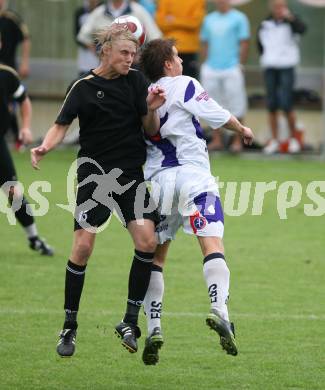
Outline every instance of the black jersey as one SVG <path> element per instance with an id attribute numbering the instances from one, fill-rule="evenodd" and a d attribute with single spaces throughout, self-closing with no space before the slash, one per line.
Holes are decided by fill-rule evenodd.
<path id="1" fill-rule="evenodd" d="M 0 64 L 0 136 L 2 136 L 9 127 L 10 123 L 10 114 L 8 109 L 9 103 L 14 99 L 20 102 L 24 100 L 26 96 L 25 89 L 21 83 L 18 75 L 14 69 L 8 66 Z"/>
<path id="2" fill-rule="evenodd" d="M 71 124 L 74 118 L 78 117 L 80 130 L 80 150 L 77 156 L 92 158 L 106 169 L 116 168 L 127 169 L 140 167 L 145 163 L 146 152 L 141 117 L 147 114 L 147 106 L 146 102 L 147 92 L 147 83 L 141 72 L 131 69 L 127 75 L 122 75 L 115 79 L 106 79 L 96 75 L 91 71 L 87 74 L 72 84 L 68 91 L 62 107 L 55 123 L 63 125 Z"/>
<path id="3" fill-rule="evenodd" d="M 16 59 L 15 61 L 17 46 L 18 48 L 19 43 L 28 38 L 29 34 L 26 25 L 22 21 L 20 17 L 14 12 L 10 10 L 0 11 L 0 39 L 1 43 L 0 47 L 0 62 L 15 68 L 16 66 Z"/>

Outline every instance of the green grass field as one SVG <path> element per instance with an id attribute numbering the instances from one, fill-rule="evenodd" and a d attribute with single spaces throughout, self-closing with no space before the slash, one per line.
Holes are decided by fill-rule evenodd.
<path id="1" fill-rule="evenodd" d="M 131 241 L 126 231 L 115 221 L 97 237 L 96 248 L 89 263 L 79 317 L 79 329 L 76 355 L 71 359 L 61 359 L 56 355 L 55 348 L 63 317 L 63 293 L 65 265 L 70 252 L 73 222 L 70 214 L 57 207 L 55 203 L 66 203 L 66 172 L 75 155 L 73 151 L 59 151 L 47 156 L 39 172 L 32 171 L 28 164 L 29 154 L 14 155 L 20 179 L 27 188 L 34 180 L 49 180 L 53 190 L 46 195 L 50 203 L 49 214 L 37 219 L 40 232 L 56 250 L 55 258 L 44 258 L 27 249 L 23 230 L 18 226 L 9 226 L 4 214 L 0 215 L 1 258 L 0 293 L 0 389 L 172 389 L 325 389 L 325 383 L 325 312 L 324 308 L 325 288 L 325 215 L 318 217 L 306 217 L 303 205 L 311 202 L 306 196 L 307 183 L 316 180 L 324 181 L 325 163 L 309 161 L 247 160 L 238 158 L 222 157 L 212 159 L 212 172 L 223 181 L 299 181 L 303 189 L 303 197 L 299 205 L 289 210 L 287 220 L 280 220 L 276 208 L 277 192 L 266 194 L 263 215 L 254 217 L 248 212 L 240 217 L 226 217 L 225 245 L 226 255 L 231 272 L 231 297 L 229 305 L 231 317 L 236 326 L 239 353 L 237 357 L 226 356 L 220 349 L 216 335 L 205 326 L 205 317 L 210 307 L 202 274 L 202 257 L 195 238 L 179 232 L 178 238 L 172 246 L 165 273 L 165 294 L 163 323 L 165 344 L 161 351 L 159 366 L 144 366 L 141 360 L 144 337 L 139 340 L 140 351 L 133 356 L 122 348 L 113 331 L 114 325 L 119 322 L 124 311 L 129 266 L 133 251 Z M 145 316 L 141 315 L 141 326 L 145 334 Z"/>

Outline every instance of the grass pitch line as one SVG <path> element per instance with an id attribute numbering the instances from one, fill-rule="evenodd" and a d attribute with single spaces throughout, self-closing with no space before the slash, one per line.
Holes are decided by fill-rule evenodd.
<path id="1" fill-rule="evenodd" d="M 231 319 L 240 319 L 240 318 L 256 320 L 308 320 L 325 321 L 325 314 L 287 314 L 283 315 L 279 313 L 276 313 L 267 315 L 252 313 L 231 313 Z M 58 315 L 62 314 L 62 310 L 34 309 L 15 309 L 11 308 L 7 309 L 1 308 L 0 311 L 0 316 L 5 315 Z M 205 318 L 207 313 L 191 312 L 164 312 L 162 317 L 188 317 Z M 92 316 L 96 313 L 98 315 L 102 315 L 117 316 L 121 314 L 121 313 L 103 310 L 95 311 L 85 311 L 81 314 L 84 316 Z"/>

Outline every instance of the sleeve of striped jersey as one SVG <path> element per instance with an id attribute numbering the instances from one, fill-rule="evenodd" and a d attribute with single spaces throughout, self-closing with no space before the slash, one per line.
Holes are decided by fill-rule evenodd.
<path id="1" fill-rule="evenodd" d="M 228 122 L 231 116 L 230 112 L 222 107 L 215 101 L 211 98 L 209 96 L 200 83 L 195 79 L 186 76 L 185 80 L 182 80 L 183 84 L 183 88 L 179 88 L 182 94 L 179 98 L 179 102 L 185 110 L 197 117 L 204 120 L 211 128 L 215 129 L 221 127 Z"/>
<path id="2" fill-rule="evenodd" d="M 78 102 L 77 85 L 74 85 L 70 88 L 69 88 L 55 123 L 61 125 L 67 125 L 71 124 L 74 119 L 78 116 L 78 108 L 79 104 Z"/>

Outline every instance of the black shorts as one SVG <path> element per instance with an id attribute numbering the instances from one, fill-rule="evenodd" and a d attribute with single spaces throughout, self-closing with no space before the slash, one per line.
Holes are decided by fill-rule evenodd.
<path id="1" fill-rule="evenodd" d="M 130 171 L 123 171 L 115 168 L 104 174 L 101 171 L 96 173 L 92 170 L 87 173 L 84 169 L 82 173 L 78 172 L 78 185 L 74 223 L 74 230 L 99 227 L 106 222 L 114 210 L 125 227 L 130 221 L 142 219 L 147 219 L 152 220 L 156 225 L 158 222 L 158 213 L 145 183 L 143 172 L 141 168 Z"/>
<path id="2" fill-rule="evenodd" d="M 0 135 L 0 186 L 2 186 L 5 182 L 10 181 L 16 181 L 17 179 L 16 171 L 14 165 L 9 149 L 3 135 Z"/>

